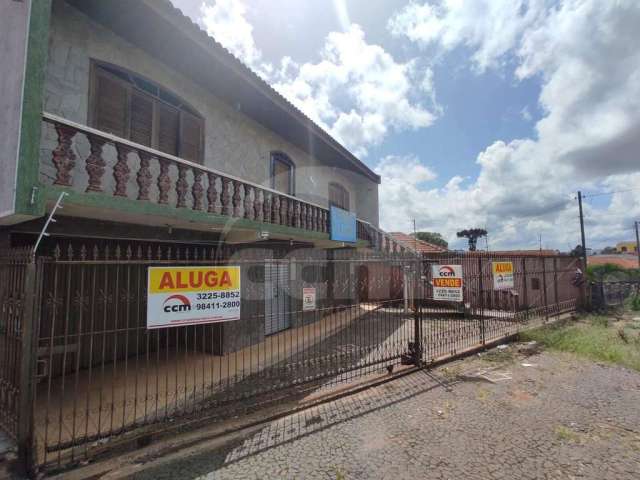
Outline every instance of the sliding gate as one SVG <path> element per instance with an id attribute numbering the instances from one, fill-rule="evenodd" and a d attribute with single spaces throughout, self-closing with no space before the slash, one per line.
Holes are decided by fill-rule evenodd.
<path id="1" fill-rule="evenodd" d="M 328 385 L 366 375 L 383 375 L 404 365 L 423 366 L 481 346 L 575 308 L 580 289 L 571 284 L 578 260 L 563 257 L 542 259 L 513 257 L 515 285 L 508 291 L 494 289 L 490 264 L 496 257 L 467 254 L 429 257 L 383 254 L 362 255 L 352 252 L 333 252 L 328 258 L 313 253 L 285 259 L 266 260 L 263 254 L 222 260 L 210 249 L 163 247 L 155 250 L 126 245 L 79 248 L 68 246 L 36 262 L 27 250 L 0 257 L 0 361 L 0 426 L 21 442 L 24 460 L 47 470 L 85 460 L 126 439 L 168 428 L 178 419 L 222 419 L 256 403 L 298 399 Z M 239 265 L 241 273 L 241 320 L 152 330 L 146 328 L 146 281 L 149 266 Z M 464 272 L 464 302 L 448 303 L 433 299 L 432 265 L 462 264 Z"/>

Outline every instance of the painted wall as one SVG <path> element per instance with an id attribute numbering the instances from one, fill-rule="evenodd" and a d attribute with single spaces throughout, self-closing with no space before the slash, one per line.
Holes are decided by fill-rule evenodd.
<path id="1" fill-rule="evenodd" d="M 275 150 L 287 153 L 296 165 L 296 197 L 325 206 L 328 205 L 328 184 L 332 181 L 340 182 L 350 193 L 351 209 L 362 219 L 378 225 L 378 195 L 376 183 L 356 173 L 326 166 L 231 107 L 180 73 L 173 70 L 90 19 L 61 0 L 54 0 L 53 5 L 49 52 L 45 90 L 44 110 L 82 124 L 88 124 L 88 97 L 91 59 L 112 63 L 154 80 L 196 108 L 205 119 L 205 166 L 269 187 L 270 152 Z M 44 131 L 41 174 L 43 183 L 50 183 L 54 173 L 50 160 L 50 150 L 55 147 L 56 133 L 50 128 Z M 79 183 L 86 185 L 86 175 L 81 162 L 88 154 L 88 145 L 81 141 L 75 146 L 78 157 L 76 168 Z M 115 161 L 115 151 L 106 146 L 107 154 L 113 157 L 107 160 L 107 173 L 111 163 Z M 132 177 L 132 189 L 136 185 Z M 113 186 L 106 183 L 107 190 Z"/>
<path id="2" fill-rule="evenodd" d="M 2 171 L 0 175 L 0 224 L 2 219 L 14 213 L 14 206 L 16 182 L 16 175 L 22 106 L 22 96 L 30 1 L 2 1 L 0 5 L 0 63 L 3 72 L 0 76 L 0 139 L 0 167 Z"/>

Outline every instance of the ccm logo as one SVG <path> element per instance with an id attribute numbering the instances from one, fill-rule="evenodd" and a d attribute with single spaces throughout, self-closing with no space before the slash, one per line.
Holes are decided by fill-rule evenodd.
<path id="1" fill-rule="evenodd" d="M 183 295 L 176 294 L 169 297 L 164 301 L 163 305 L 163 309 L 165 313 L 179 312 L 190 311 L 191 309 L 191 304 L 188 298 Z M 166 304 L 171 301 L 176 301 L 168 305 Z"/>
<path id="2" fill-rule="evenodd" d="M 444 266 L 439 269 L 439 276 L 442 277 L 453 277 L 455 276 L 455 272 L 452 268 L 447 266 Z"/>

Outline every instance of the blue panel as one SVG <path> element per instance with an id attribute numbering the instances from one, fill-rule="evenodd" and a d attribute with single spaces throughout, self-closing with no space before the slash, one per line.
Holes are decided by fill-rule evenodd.
<path id="1" fill-rule="evenodd" d="M 349 212 L 331 205 L 330 210 L 330 230 L 331 240 L 355 243 L 356 241 L 356 218 L 355 214 Z"/>

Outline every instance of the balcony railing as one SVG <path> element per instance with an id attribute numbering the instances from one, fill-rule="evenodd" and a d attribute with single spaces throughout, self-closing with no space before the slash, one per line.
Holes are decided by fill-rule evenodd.
<path id="1" fill-rule="evenodd" d="M 330 230 L 329 212 L 327 208 L 274 190 L 127 140 L 65 119 L 45 112 L 42 117 L 47 126 L 42 144 L 50 146 L 51 154 L 41 159 L 41 175 L 51 184 L 91 192 L 215 214 L 296 228 L 308 231 L 328 234 Z M 357 220 L 357 239 L 370 242 L 371 247 L 395 251 L 388 243 L 388 237 L 368 223 Z"/>

